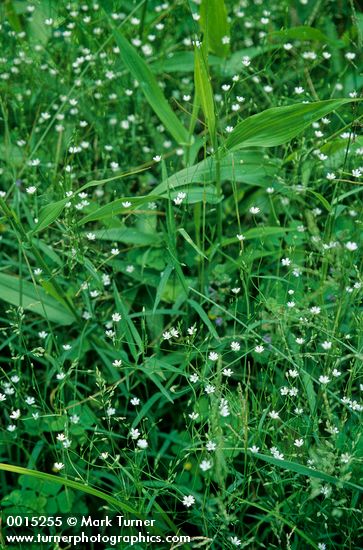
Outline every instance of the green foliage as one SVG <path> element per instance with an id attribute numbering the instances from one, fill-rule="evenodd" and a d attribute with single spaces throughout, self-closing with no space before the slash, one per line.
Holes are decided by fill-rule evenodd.
<path id="1" fill-rule="evenodd" d="M 362 16 L 350 0 L 327 2 L 174 1 L 161 4 L 153 1 L 57 2 L 38 0 L 32 3 L 7 0 L 1 4 L 0 109 L 0 323 L 0 466 L 2 521 L 1 546 L 10 550 L 23 546 L 5 539 L 10 534 L 79 534 L 83 528 L 63 526 L 16 530 L 7 525 L 8 516 L 88 516 L 114 519 L 120 512 L 132 519 L 155 519 L 155 525 L 140 529 L 165 540 L 156 546 L 166 548 L 329 550 L 360 549 L 363 442 L 361 414 L 363 340 L 362 323 L 362 197 L 361 76 Z M 108 540 L 104 546 L 125 550 L 132 542 Z M 121 536 L 115 522 L 96 534 Z M 34 550 L 59 547 L 55 541 L 26 547 Z M 122 529 L 122 535 L 138 536 L 139 526 Z M 189 541 L 165 542 L 168 535 L 191 537 Z M 85 528 L 85 536 L 95 535 L 96 528 Z"/>

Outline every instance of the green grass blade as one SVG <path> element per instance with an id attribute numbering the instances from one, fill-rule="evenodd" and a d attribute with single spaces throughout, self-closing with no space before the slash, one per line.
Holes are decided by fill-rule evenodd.
<path id="1" fill-rule="evenodd" d="M 273 147 L 286 143 L 294 138 L 315 121 L 325 116 L 334 110 L 339 108 L 343 105 L 357 100 L 353 99 L 344 98 L 338 99 L 328 100 L 305 104 L 301 103 L 284 107 L 271 108 L 250 117 L 238 124 L 228 138 L 225 144 L 226 148 L 230 150 L 234 150 L 243 147 L 257 146 L 266 147 Z"/>
<path id="2" fill-rule="evenodd" d="M 216 124 L 213 93 L 208 68 L 207 56 L 204 52 L 204 48 L 199 47 L 195 47 L 195 68 L 194 73 L 195 87 L 195 91 L 198 97 L 205 118 L 212 143 L 215 143 L 215 134 Z"/>
<path id="3" fill-rule="evenodd" d="M 116 29 L 113 30 L 116 42 L 120 49 L 120 56 L 124 64 L 130 71 L 133 77 L 139 82 L 140 88 L 143 92 L 149 104 L 165 127 L 173 137 L 179 144 L 187 144 L 189 140 L 188 132 L 174 113 L 160 88 L 154 75 L 148 66 L 138 54 L 134 47 L 130 45 L 127 39 Z"/>
<path id="4" fill-rule="evenodd" d="M 58 323 L 62 325 L 69 325 L 74 322 L 74 316 L 67 310 L 65 306 L 46 293 L 42 288 L 24 280 L 20 281 L 18 277 L 0 273 L 0 299 L 15 306 L 21 306 L 25 309 L 38 314 L 46 318 L 50 321 Z"/>
<path id="5" fill-rule="evenodd" d="M 200 25 L 204 36 L 207 36 L 208 44 L 208 49 L 212 52 L 221 57 L 226 57 L 228 54 L 230 49 L 229 45 L 230 31 L 227 16 L 227 12 L 224 0 L 202 0 L 200 11 Z"/>
<path id="6" fill-rule="evenodd" d="M 121 511 L 125 511 L 140 517 L 140 514 L 134 508 L 110 495 L 98 489 L 96 489 L 85 484 L 61 477 L 21 467 L 8 464 L 0 463 L 0 470 L 18 474 L 21 475 L 26 475 L 48 483 L 53 483 L 74 489 L 101 499 L 108 503 L 110 505 Z"/>
<path id="7" fill-rule="evenodd" d="M 272 457 L 258 453 L 255 453 L 252 455 L 268 463 L 279 467 L 287 471 L 291 471 L 308 477 L 313 477 L 332 484 L 363 492 L 363 487 L 352 482 L 337 478 L 326 473 L 321 471 L 309 468 L 301 464 L 285 460 L 282 460 Z"/>

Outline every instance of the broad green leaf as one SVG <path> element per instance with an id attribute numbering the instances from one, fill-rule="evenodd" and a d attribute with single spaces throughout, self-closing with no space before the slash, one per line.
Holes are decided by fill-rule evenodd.
<path id="1" fill-rule="evenodd" d="M 156 233 L 148 234 L 138 230 L 133 227 L 129 227 L 122 225 L 123 226 L 93 231 L 97 240 L 103 240 L 119 242 L 131 245 L 143 246 L 147 246 L 159 244 L 162 240 L 162 236 Z"/>
<path id="2" fill-rule="evenodd" d="M 253 185 L 259 185 L 264 182 L 269 183 L 276 173 L 280 164 L 276 161 L 266 160 L 260 151 L 242 151 L 228 154 L 221 158 L 220 175 L 222 180 L 241 182 Z M 168 177 L 169 178 L 153 189 L 153 194 L 157 195 L 165 193 L 169 186 L 171 190 L 185 186 L 190 183 L 214 183 L 216 179 L 216 163 L 214 157 L 208 157 L 208 158 L 194 165 L 184 169 Z"/>
<path id="3" fill-rule="evenodd" d="M 111 495 L 88 485 L 58 476 L 45 473 L 21 467 L 8 464 L 0 463 L 0 470 L 17 474 L 22 475 L 30 476 L 40 481 L 57 484 L 77 490 L 82 493 L 86 493 L 105 501 L 110 505 L 121 511 L 126 511 L 140 518 L 140 514 L 128 504 L 117 499 Z"/>
<path id="4" fill-rule="evenodd" d="M 268 109 L 260 113 L 249 117 L 237 125 L 226 141 L 225 147 L 230 150 L 234 150 L 239 148 L 252 146 L 271 147 L 281 145 L 291 140 L 311 124 L 315 121 L 325 116 L 332 111 L 341 107 L 343 105 L 356 100 L 343 98 L 316 102 L 307 104 L 301 103 L 293 105 Z"/>
<path id="5" fill-rule="evenodd" d="M 210 80 L 207 57 L 204 53 L 204 49 L 196 47 L 195 50 L 195 68 L 194 72 L 195 88 L 195 93 L 197 94 L 197 98 L 200 103 L 205 118 L 212 143 L 215 141 L 215 125 L 216 127 L 214 104 L 213 92 Z"/>
<path id="6" fill-rule="evenodd" d="M 46 318 L 50 321 L 58 323 L 62 325 L 68 325 L 74 322 L 74 317 L 65 307 L 54 298 L 46 293 L 42 288 L 24 280 L 20 281 L 18 277 L 0 273 L 0 299 L 15 306 L 21 306 L 25 309 L 38 314 Z"/>
<path id="7" fill-rule="evenodd" d="M 331 40 L 323 33 L 318 29 L 308 26 L 299 26 L 279 31 L 275 31 L 267 35 L 267 39 L 280 39 L 281 42 L 286 42 L 286 40 L 316 41 L 322 42 L 325 44 Z"/>
<path id="8" fill-rule="evenodd" d="M 38 222 L 35 227 L 31 234 L 35 234 L 41 231 L 47 227 L 57 219 L 60 215 L 69 199 L 65 198 L 53 203 L 47 205 L 41 210 L 39 215 Z"/>
<path id="9" fill-rule="evenodd" d="M 227 11 L 225 5 L 224 0 L 202 0 L 200 10 L 200 26 L 202 31 L 207 39 L 208 45 L 208 49 L 212 52 L 221 57 L 226 57 L 229 52 L 229 45 L 230 31 L 227 16 Z M 227 43 L 225 43 L 225 38 L 227 39 Z"/>
<path id="10" fill-rule="evenodd" d="M 115 200 L 110 203 L 103 206 L 104 207 L 97 208 L 92 212 L 88 214 L 79 221 L 77 225 L 82 225 L 88 222 L 98 220 L 105 218 L 119 215 L 124 214 L 135 213 L 137 212 L 137 208 L 151 201 L 158 199 L 160 197 L 152 195 L 147 196 L 139 197 L 127 197 Z"/>
<path id="11" fill-rule="evenodd" d="M 189 141 L 189 134 L 172 110 L 158 84 L 153 73 L 145 62 L 139 55 L 135 49 L 117 29 L 113 30 L 116 42 L 120 49 L 120 55 L 124 64 L 130 71 L 133 77 L 139 82 L 140 88 L 143 92 L 149 104 L 165 127 L 173 137 L 179 144 L 187 144 Z"/>
<path id="12" fill-rule="evenodd" d="M 285 460 L 281 460 L 276 458 L 258 453 L 253 453 L 252 457 L 253 456 L 273 465 L 277 466 L 282 469 L 288 471 L 292 471 L 299 474 L 303 475 L 307 477 L 311 477 L 319 479 L 323 481 L 344 487 L 356 490 L 363 492 L 363 487 L 349 481 L 332 476 L 321 471 L 309 468 L 301 464 Z"/>

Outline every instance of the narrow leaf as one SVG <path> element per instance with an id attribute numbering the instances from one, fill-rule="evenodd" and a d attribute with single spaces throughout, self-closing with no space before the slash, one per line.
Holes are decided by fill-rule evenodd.
<path id="1" fill-rule="evenodd" d="M 194 73 L 195 85 L 195 90 L 201 105 L 211 139 L 214 143 L 215 131 L 215 114 L 213 93 L 208 68 L 206 56 L 203 52 L 203 48 L 195 47 L 195 69 Z"/>
<path id="2" fill-rule="evenodd" d="M 149 104 L 165 127 L 173 137 L 179 144 L 187 144 L 189 141 L 189 136 L 187 131 L 175 114 L 168 103 L 157 82 L 154 75 L 146 63 L 139 55 L 136 50 L 118 30 L 114 29 L 114 34 L 116 42 L 120 49 L 120 55 L 123 62 L 130 71 L 133 77 L 139 82 L 140 88 L 143 92 Z"/>

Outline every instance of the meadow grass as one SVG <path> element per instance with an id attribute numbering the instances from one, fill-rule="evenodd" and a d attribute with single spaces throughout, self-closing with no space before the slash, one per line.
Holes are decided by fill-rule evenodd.
<path id="1" fill-rule="evenodd" d="M 363 16 L 355 0 L 270 0 L 128 1 L 76 2 L 41 0 L 30 2 L 8 0 L 1 5 L 0 104 L 1 241 L 0 284 L 0 399 L 2 403 L 0 449 L 2 548 L 68 548 L 53 542 L 11 543 L 5 536 L 19 531 L 6 527 L 9 517 L 72 516 L 152 518 L 156 524 L 148 529 L 161 542 L 80 542 L 77 548 L 165 548 L 331 550 L 361 548 L 363 439 L 361 430 L 363 341 L 362 322 L 362 161 L 361 112 Z M 75 534 L 82 529 L 47 525 L 24 533 Z M 86 534 L 120 535 L 115 523 L 112 528 L 82 527 Z M 121 534 L 137 536 L 138 527 L 126 527 Z M 168 535 L 189 536 L 189 541 L 166 540 Z"/>

